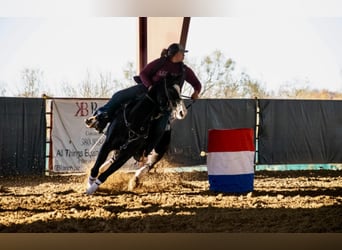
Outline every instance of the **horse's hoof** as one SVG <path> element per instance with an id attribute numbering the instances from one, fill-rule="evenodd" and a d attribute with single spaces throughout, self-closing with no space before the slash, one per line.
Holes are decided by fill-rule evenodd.
<path id="1" fill-rule="evenodd" d="M 91 195 L 94 194 L 94 193 L 98 188 L 101 183 L 99 180 L 96 180 L 91 186 L 86 189 L 86 193 L 87 195 Z"/>
<path id="2" fill-rule="evenodd" d="M 87 188 L 90 188 L 95 181 L 96 181 L 96 177 L 89 176 L 87 184 Z"/>
<path id="3" fill-rule="evenodd" d="M 94 194 L 94 193 L 98 188 L 100 186 L 95 183 L 93 183 L 90 187 L 86 189 L 86 193 L 87 195 L 91 195 Z"/>
<path id="4" fill-rule="evenodd" d="M 137 187 L 139 183 L 139 179 L 135 176 L 133 176 L 130 180 L 128 184 L 128 191 L 132 191 Z"/>

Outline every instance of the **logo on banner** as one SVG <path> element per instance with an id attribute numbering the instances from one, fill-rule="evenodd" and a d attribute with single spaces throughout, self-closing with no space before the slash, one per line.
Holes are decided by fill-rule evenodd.
<path id="1" fill-rule="evenodd" d="M 88 102 L 76 102 L 77 110 L 75 116 L 79 116 L 83 117 L 88 116 L 94 113 L 94 112 L 97 108 L 97 102 L 90 102 L 90 106 L 89 108 Z"/>

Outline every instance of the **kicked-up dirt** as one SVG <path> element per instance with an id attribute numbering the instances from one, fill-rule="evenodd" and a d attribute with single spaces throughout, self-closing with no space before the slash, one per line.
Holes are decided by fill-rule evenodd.
<path id="1" fill-rule="evenodd" d="M 128 191 L 127 184 L 133 173 L 118 172 L 113 175 L 91 197 L 85 194 L 87 176 L 50 176 L 0 177 L 0 232 L 49 233 L 87 233 L 91 232 L 150 233 L 182 233 L 186 232 L 199 233 L 235 232 L 240 233 L 295 233 L 331 233 L 342 232 L 342 173 L 338 171 L 319 170 L 311 171 L 256 171 L 254 182 L 254 191 L 246 194 L 233 194 L 210 192 L 207 172 L 191 172 L 171 173 L 156 169 L 144 177 L 140 185 L 132 192 Z"/>

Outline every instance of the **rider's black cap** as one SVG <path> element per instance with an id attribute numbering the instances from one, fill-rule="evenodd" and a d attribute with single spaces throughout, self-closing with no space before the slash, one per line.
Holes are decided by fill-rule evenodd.
<path id="1" fill-rule="evenodd" d="M 188 52 L 188 50 L 185 50 L 185 49 L 182 45 L 177 43 L 174 43 L 169 46 L 167 52 L 168 50 L 168 56 L 173 56 L 178 52 L 180 51 L 186 53 L 184 52 Z"/>

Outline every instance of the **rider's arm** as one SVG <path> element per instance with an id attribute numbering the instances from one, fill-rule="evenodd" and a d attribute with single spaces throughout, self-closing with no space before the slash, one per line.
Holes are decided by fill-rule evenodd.
<path id="1" fill-rule="evenodd" d="M 186 76 L 185 80 L 190 84 L 191 84 L 194 90 L 193 94 L 191 95 L 191 99 L 197 99 L 202 87 L 201 83 L 200 82 L 195 74 L 192 69 L 186 66 Z"/>

